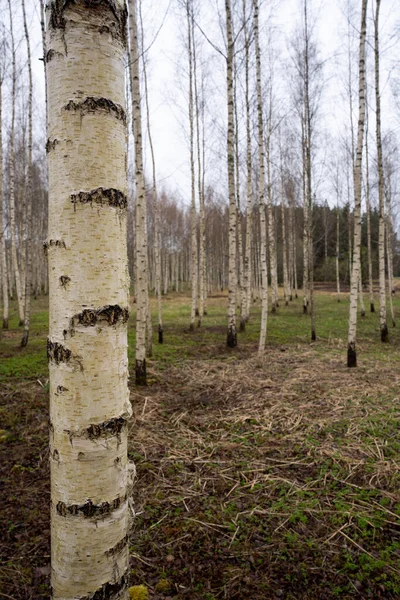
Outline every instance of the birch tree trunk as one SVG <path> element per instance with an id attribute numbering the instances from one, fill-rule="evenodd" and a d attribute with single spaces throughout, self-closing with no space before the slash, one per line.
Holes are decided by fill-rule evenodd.
<path id="1" fill-rule="evenodd" d="M 2 94 L 3 74 L 0 70 L 0 235 L 1 245 L 0 249 L 1 253 L 1 263 L 0 265 L 2 281 L 3 315 L 3 329 L 8 329 L 9 311 L 9 307 L 7 271 L 6 250 L 5 234 L 6 230 L 3 214 L 3 157 L 2 134 Z"/>
<path id="2" fill-rule="evenodd" d="M 28 156 L 27 173 L 26 196 L 26 215 L 25 238 L 25 292 L 24 296 L 25 300 L 24 311 L 24 331 L 21 343 L 21 347 L 25 347 L 28 342 L 30 326 L 31 285 L 32 269 L 32 106 L 33 90 L 30 40 L 28 30 L 25 7 L 25 0 L 22 0 L 23 19 L 27 50 L 27 58 L 29 78 L 28 124 Z"/>
<path id="3" fill-rule="evenodd" d="M 129 59 L 132 96 L 132 116 L 135 151 L 136 204 L 136 296 L 137 302 L 136 325 L 136 348 L 135 371 L 135 381 L 137 385 L 147 385 L 146 358 L 146 329 L 148 325 L 149 304 L 148 291 L 148 264 L 147 241 L 147 212 L 145 186 L 143 169 L 141 99 L 139 68 L 139 51 L 136 0 L 129 0 L 130 61 Z"/>
<path id="4" fill-rule="evenodd" d="M 233 78 L 233 68 L 234 46 L 231 9 L 231 0 L 225 0 L 227 43 L 227 93 L 228 115 L 227 142 L 228 191 L 229 197 L 229 256 L 228 279 L 228 321 L 227 346 L 232 348 L 237 346 L 236 303 L 236 290 L 237 286 L 236 263 L 236 205 L 235 182 L 235 160 L 234 137 L 234 101 Z"/>
<path id="5" fill-rule="evenodd" d="M 266 341 L 268 309 L 268 286 L 267 263 L 267 250 L 266 227 L 265 206 L 264 197 L 265 175 L 264 136 L 263 111 L 261 81 L 261 64 L 259 34 L 259 7 L 258 0 L 253 0 L 254 20 L 254 35 L 256 55 L 256 77 L 257 99 L 258 125 L 258 146 L 259 168 L 258 194 L 259 198 L 260 230 L 260 244 L 261 276 L 262 299 L 261 302 L 261 318 L 260 335 L 258 353 L 260 356 L 264 353 Z"/>
<path id="6" fill-rule="evenodd" d="M 191 36 L 193 56 L 193 75 L 195 106 L 196 128 L 197 156 L 197 167 L 199 210 L 199 241 L 198 248 L 199 252 L 198 273 L 198 327 L 200 327 L 204 315 L 205 283 L 205 229 L 204 198 L 204 187 L 202 161 L 200 126 L 200 115 L 199 96 L 197 78 L 197 53 L 195 39 L 194 14 L 192 9 L 191 16 Z"/>
<path id="7" fill-rule="evenodd" d="M 392 327 L 396 326 L 393 303 L 393 292 L 394 288 L 393 275 L 393 263 L 392 240 L 392 232 L 393 230 L 391 214 L 392 214 L 391 207 L 391 196 L 390 185 L 386 191 L 386 252 L 387 260 L 388 282 L 388 290 L 389 304 L 392 323 Z M 388 177 L 388 184 L 391 182 Z"/>
<path id="8" fill-rule="evenodd" d="M 155 292 L 157 299 L 158 325 L 158 341 L 161 345 L 164 341 L 163 334 L 162 307 L 161 284 L 161 266 L 160 243 L 160 202 L 157 191 L 156 171 L 154 147 L 151 131 L 149 99 L 148 94 L 148 85 L 146 63 L 143 50 L 142 55 L 143 72 L 145 91 L 145 97 L 147 121 L 147 128 L 152 164 L 152 189 L 154 204 L 155 215 L 154 222 L 154 245 L 155 267 Z M 141 31 L 143 40 L 143 24 L 141 19 Z"/>
<path id="9" fill-rule="evenodd" d="M 8 0 L 10 23 L 11 51 L 12 53 L 12 96 L 11 119 L 10 136 L 9 159 L 9 202 L 10 214 L 11 246 L 12 268 L 14 274 L 19 315 L 19 324 L 24 325 L 24 312 L 23 297 L 21 283 L 20 271 L 17 257 L 16 234 L 15 203 L 15 154 L 14 150 L 15 138 L 15 115 L 16 93 L 16 56 L 13 26 L 13 19 L 11 5 L 11 0 Z"/>
<path id="10" fill-rule="evenodd" d="M 337 295 L 337 300 L 339 304 L 341 300 L 340 291 L 340 276 L 339 265 L 340 243 L 340 219 L 339 200 L 337 204 L 336 219 L 336 273 Z"/>
<path id="11" fill-rule="evenodd" d="M 347 367 L 356 367 L 357 363 L 356 340 L 358 291 L 362 284 L 361 279 L 361 264 L 360 257 L 361 235 L 361 205 L 362 183 L 362 167 L 363 143 L 365 124 L 365 94 L 366 90 L 365 85 L 365 59 L 366 25 L 367 0 L 363 0 L 362 5 L 359 54 L 359 112 L 356 155 L 354 165 L 354 233 L 353 258 L 351 274 L 348 340 Z"/>
<path id="12" fill-rule="evenodd" d="M 368 137 L 368 104 L 366 101 L 366 123 L 365 146 L 365 157 L 366 169 L 365 174 L 366 184 L 365 182 L 366 189 L 365 193 L 366 197 L 366 209 L 367 231 L 367 247 L 368 269 L 369 292 L 370 304 L 370 311 L 375 313 L 373 286 L 372 263 L 371 234 L 371 220 L 370 197 L 369 167 Z"/>
<path id="13" fill-rule="evenodd" d="M 198 287 L 198 253 L 197 230 L 196 199 L 195 201 L 195 167 L 194 144 L 194 111 L 193 88 L 193 51 L 192 28 L 192 21 L 193 17 L 192 12 L 192 0 L 186 0 L 187 28 L 188 50 L 189 78 L 189 107 L 190 151 L 191 187 L 191 285 L 192 295 L 190 325 L 190 330 L 193 331 L 195 326 L 195 318 L 198 311 L 197 305 Z"/>
<path id="14" fill-rule="evenodd" d="M 45 245 L 49 263 L 50 305 L 50 328 L 47 346 L 50 374 L 50 424 L 52 597 L 56 600 L 73 600 L 93 598 L 127 600 L 129 569 L 128 544 L 128 525 L 129 467 L 127 457 L 127 421 L 131 414 L 128 385 L 127 334 L 129 291 L 126 239 L 127 212 L 126 149 L 126 123 L 124 77 L 126 34 L 126 8 L 123 0 L 103 1 L 100 5 L 78 0 L 72 3 L 50 1 L 47 6 L 48 156 L 49 178 L 49 235 Z"/>
<path id="15" fill-rule="evenodd" d="M 251 298 L 251 255 L 252 233 L 252 160 L 251 133 L 250 93 L 249 88 L 249 63 L 250 41 L 247 26 L 247 17 L 246 0 L 243 0 L 243 23 L 245 43 L 245 94 L 246 116 L 246 167 L 247 171 L 246 194 L 246 234 L 244 264 L 244 285 L 246 296 L 246 300 L 244 318 L 245 322 L 249 321 Z"/>
<path id="16" fill-rule="evenodd" d="M 376 132 L 378 175 L 379 209 L 379 241 L 378 245 L 379 267 L 379 292 L 380 314 L 380 327 L 381 341 L 385 343 L 389 341 L 389 336 L 387 324 L 386 299 L 385 262 L 385 213 L 384 190 L 384 182 L 383 163 L 381 133 L 381 114 L 380 91 L 379 56 L 379 17 L 381 0 L 376 0 L 376 10 L 374 22 L 374 32 L 375 76 L 376 112 Z"/>

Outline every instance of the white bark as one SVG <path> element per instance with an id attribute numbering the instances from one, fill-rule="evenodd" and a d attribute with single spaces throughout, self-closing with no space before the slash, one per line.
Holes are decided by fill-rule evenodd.
<path id="1" fill-rule="evenodd" d="M 24 320 L 24 309 L 23 296 L 21 282 L 20 271 L 17 257 L 16 234 L 15 203 L 15 154 L 14 150 L 15 136 L 15 114 L 16 92 L 16 56 L 13 27 L 13 20 L 10 0 L 8 0 L 10 23 L 11 49 L 12 53 L 12 96 L 11 119 L 10 137 L 9 160 L 9 198 L 10 218 L 12 268 L 15 281 L 17 299 L 19 315 L 19 324 L 23 326 Z"/>
<path id="2" fill-rule="evenodd" d="M 129 17 L 130 51 L 129 60 L 132 95 L 132 119 L 135 150 L 136 207 L 135 229 L 136 233 L 136 298 L 137 302 L 136 323 L 136 341 L 135 380 L 137 385 L 146 385 L 147 381 L 146 364 L 146 329 L 149 329 L 148 339 L 151 337 L 151 325 L 149 328 L 148 265 L 147 240 L 147 212 L 145 186 L 143 168 L 142 135 L 141 98 L 139 68 L 139 51 L 136 0 L 129 0 Z"/>
<path id="3" fill-rule="evenodd" d="M 354 236 L 352 269 L 351 273 L 350 294 L 349 326 L 348 333 L 348 354 L 347 363 L 348 367 L 357 367 L 356 338 L 357 316 L 357 307 L 358 293 L 362 284 L 361 277 L 361 263 L 360 258 L 361 236 L 361 203 L 362 181 L 362 166 L 363 144 L 365 124 L 365 55 L 366 33 L 366 22 L 367 0 L 363 0 L 362 7 L 360 37 L 359 64 L 359 112 L 356 155 L 354 166 Z"/>
<path id="4" fill-rule="evenodd" d="M 128 598 L 129 563 L 127 537 L 129 522 L 128 498 L 129 471 L 127 457 L 127 420 L 131 414 L 128 385 L 127 332 L 129 289 L 126 242 L 127 210 L 126 153 L 126 125 L 124 75 L 125 51 L 125 5 L 123 0 L 93 5 L 79 0 L 73 3 L 48 2 L 47 12 L 48 150 L 49 182 L 49 234 L 46 246 L 48 256 L 50 304 L 48 352 L 50 375 L 50 423 L 52 592 L 54 600 L 75 600 L 92 597 L 124 600 Z M 107 22 L 108 34 L 103 34 Z"/>
<path id="5" fill-rule="evenodd" d="M 3 329 L 8 329 L 9 311 L 8 287 L 7 272 L 6 249 L 5 236 L 6 229 L 3 216 L 3 162 L 2 139 L 2 95 L 3 73 L 0 71 L 0 244 L 1 262 L 0 266 L 2 281 L 3 314 Z"/>
<path id="6" fill-rule="evenodd" d="M 380 324 L 381 342 L 389 342 L 389 335 L 387 325 L 386 302 L 385 260 L 385 213 L 384 190 L 384 180 L 381 133 L 381 117 L 380 94 L 379 57 L 379 24 L 380 0 L 376 0 L 376 11 L 374 23 L 375 51 L 375 83 L 376 105 L 376 133 L 377 151 L 378 173 L 379 211 L 379 241 L 378 245 L 379 265 L 379 292 L 380 314 Z"/>
<path id="7" fill-rule="evenodd" d="M 260 223 L 260 245 L 261 267 L 261 284 L 262 290 L 260 335 L 258 353 L 260 356 L 264 353 L 266 341 L 268 310 L 268 287 L 267 264 L 267 249 L 266 228 L 265 205 L 264 197 L 265 175 L 264 138 L 263 112 L 261 82 L 261 65 L 259 35 L 259 20 L 258 16 L 259 10 L 258 0 L 253 0 L 254 16 L 254 34 L 256 54 L 256 76 L 257 98 L 258 124 L 258 140 L 259 174 L 258 189 L 259 201 Z"/>
<path id="8" fill-rule="evenodd" d="M 235 347 L 237 343 L 236 308 L 236 290 L 237 286 L 236 263 L 236 205 L 235 182 L 234 117 L 234 100 L 233 77 L 234 44 L 232 23 L 231 4 L 231 0 L 225 0 L 227 43 L 227 93 L 228 115 L 227 148 L 228 183 L 229 205 L 229 256 L 228 279 L 228 321 L 227 344 L 230 347 Z"/>
<path id="9" fill-rule="evenodd" d="M 25 4 L 25 0 L 22 0 L 22 4 L 24 29 L 27 47 L 27 58 L 29 78 L 28 124 L 28 160 L 27 169 L 26 202 L 25 251 L 25 292 L 24 296 L 25 300 L 24 309 L 24 331 L 21 343 L 22 348 L 26 346 L 28 341 L 30 326 L 31 285 L 32 271 L 32 110 L 33 92 L 32 69 L 31 60 L 30 41 L 26 17 Z"/>

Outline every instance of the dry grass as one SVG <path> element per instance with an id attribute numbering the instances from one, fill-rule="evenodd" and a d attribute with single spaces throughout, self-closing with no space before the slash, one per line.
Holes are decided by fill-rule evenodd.
<path id="1" fill-rule="evenodd" d="M 137 462 L 138 478 L 134 494 L 137 514 L 132 533 L 132 580 L 147 583 L 154 591 L 157 581 L 165 577 L 171 582 L 171 597 L 182 598 L 335 598 L 398 598 L 400 593 L 399 492 L 398 417 L 396 398 L 400 376 L 391 369 L 371 364 L 350 372 L 332 350 L 325 359 L 304 347 L 297 349 L 269 350 L 262 361 L 251 358 L 190 362 L 161 374 L 158 384 L 145 390 L 133 390 L 134 420 L 131 431 L 131 455 Z"/>

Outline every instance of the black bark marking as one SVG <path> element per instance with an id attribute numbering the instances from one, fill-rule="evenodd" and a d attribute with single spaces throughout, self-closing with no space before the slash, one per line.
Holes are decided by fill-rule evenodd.
<path id="1" fill-rule="evenodd" d="M 50 151 L 54 150 L 57 145 L 59 144 L 59 140 L 57 139 L 52 140 L 48 139 L 46 143 L 46 152 L 47 154 L 51 152 Z"/>
<path id="2" fill-rule="evenodd" d="M 68 363 L 71 357 L 71 350 L 58 343 L 53 343 L 48 337 L 47 342 L 47 354 L 48 360 L 53 362 L 58 365 L 61 363 Z"/>
<path id="3" fill-rule="evenodd" d="M 58 450 L 56 448 L 53 452 L 52 457 L 54 461 L 59 462 L 60 459 Z"/>
<path id="4" fill-rule="evenodd" d="M 370 312 L 373 312 L 371 313 L 375 312 L 375 309 L 374 302 L 371 302 L 370 305 Z"/>
<path id="5" fill-rule="evenodd" d="M 110 582 L 103 584 L 103 586 L 93 593 L 86 596 L 80 598 L 79 600 L 118 600 L 122 598 L 128 586 L 129 579 L 128 570 L 118 581 L 114 583 Z"/>
<path id="6" fill-rule="evenodd" d="M 51 248 L 66 248 L 66 243 L 62 240 L 55 240 L 51 239 L 51 240 L 44 242 L 43 245 L 44 251 L 46 255 L 49 250 Z"/>
<path id="7" fill-rule="evenodd" d="M 62 287 L 65 289 L 66 289 L 67 285 L 71 280 L 71 278 L 67 276 L 61 276 L 59 279 Z"/>
<path id="8" fill-rule="evenodd" d="M 105 555 L 108 556 L 114 556 L 119 553 L 127 547 L 129 537 L 130 536 L 126 535 L 113 547 L 105 551 Z"/>
<path id="9" fill-rule="evenodd" d="M 381 327 L 381 342 L 386 343 L 390 342 L 389 341 L 389 334 L 387 325 L 386 323 L 382 326 Z"/>
<path id="10" fill-rule="evenodd" d="M 60 395 L 65 392 L 70 390 L 67 390 L 69 389 L 62 386 L 58 386 L 56 391 L 55 393 L 56 395 Z"/>
<path id="11" fill-rule="evenodd" d="M 145 359 L 143 360 L 136 360 L 135 367 L 135 381 L 136 385 L 141 386 L 147 386 L 147 378 L 146 361 Z"/>
<path id="12" fill-rule="evenodd" d="M 99 9 L 100 5 L 106 9 L 111 10 L 116 20 L 116 23 L 110 22 L 106 28 L 114 38 L 119 40 L 125 47 L 127 40 L 127 9 L 125 5 L 121 8 L 117 6 L 115 0 L 80 0 L 86 7 Z M 50 28 L 55 29 L 60 29 L 65 30 L 66 20 L 63 13 L 70 4 L 75 4 L 77 0 L 53 0 L 50 4 Z M 100 34 L 104 32 L 105 27 L 103 24 L 99 29 Z"/>
<path id="13" fill-rule="evenodd" d="M 103 502 L 97 505 L 90 499 L 80 505 L 76 504 L 68 505 L 60 500 L 57 504 L 56 507 L 57 514 L 64 517 L 79 517 L 88 518 L 88 519 L 108 516 L 114 511 L 120 508 L 122 504 L 126 501 L 127 497 L 126 495 L 122 497 L 117 497 L 110 502 Z"/>
<path id="14" fill-rule="evenodd" d="M 74 432 L 69 430 L 65 430 L 69 437 L 71 442 L 73 438 L 84 438 L 94 440 L 109 438 L 116 436 L 119 442 L 121 441 L 121 433 L 127 426 L 127 420 L 123 417 L 116 417 L 116 418 L 96 424 L 92 424 L 87 428 Z"/>
<path id="15" fill-rule="evenodd" d="M 230 326 L 228 329 L 227 340 L 227 345 L 228 347 L 233 348 L 237 346 L 237 335 L 236 330 L 234 327 Z"/>
<path id="16" fill-rule="evenodd" d="M 127 308 L 122 308 L 117 305 L 107 305 L 99 309 L 86 309 L 72 317 L 70 331 L 71 335 L 73 335 L 77 325 L 82 325 L 86 327 L 92 327 L 101 324 L 107 324 L 111 326 L 115 326 L 119 323 L 126 324 L 129 318 L 129 312 Z"/>
<path id="17" fill-rule="evenodd" d="M 121 121 L 126 125 L 126 115 L 125 111 L 121 105 L 117 104 L 106 98 L 87 97 L 83 102 L 76 102 L 72 100 L 66 105 L 64 106 L 64 110 L 71 111 L 79 111 L 82 115 L 102 111 L 112 115 L 117 119 Z"/>
<path id="18" fill-rule="evenodd" d="M 357 367 L 357 360 L 356 347 L 354 342 L 350 342 L 348 346 L 347 361 L 347 365 L 349 368 L 353 368 Z"/>
<path id="19" fill-rule="evenodd" d="M 64 58 L 64 55 L 61 53 L 52 49 L 50 49 L 47 53 L 45 57 L 45 63 L 49 63 L 53 58 Z"/>
<path id="20" fill-rule="evenodd" d="M 158 342 L 159 344 L 163 344 L 163 328 L 159 323 L 158 330 Z"/>
<path id="21" fill-rule="evenodd" d="M 104 188 L 100 187 L 88 192 L 79 192 L 76 194 L 71 194 L 71 201 L 74 205 L 78 203 L 85 204 L 89 204 L 93 205 L 93 203 L 101 205 L 109 205 L 109 206 L 121 209 L 126 209 L 128 203 L 126 194 L 125 194 L 119 190 L 112 188 Z"/>
<path id="22" fill-rule="evenodd" d="M 127 421 L 124 417 L 120 417 L 98 424 L 93 424 L 89 426 L 86 430 L 86 434 L 89 439 L 93 440 L 101 438 L 105 438 L 117 436 L 120 440 L 120 435 L 123 430 L 127 425 Z"/>

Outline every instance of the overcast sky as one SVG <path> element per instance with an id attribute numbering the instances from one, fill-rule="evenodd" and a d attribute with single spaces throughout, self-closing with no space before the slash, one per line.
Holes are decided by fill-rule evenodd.
<path id="1" fill-rule="evenodd" d="M 185 46 L 186 26 L 184 14 L 177 0 L 142 0 L 145 52 L 148 74 L 150 98 L 150 120 L 155 149 L 157 174 L 159 185 L 179 194 L 185 203 L 190 200 L 190 178 L 188 149 L 187 62 Z M 223 36 L 224 0 L 201 0 L 196 34 L 199 47 L 199 61 L 203 66 L 207 103 L 206 116 L 207 130 L 206 137 L 207 157 L 206 180 L 223 195 L 226 188 L 225 135 L 226 115 L 226 103 L 225 61 L 204 36 L 224 53 L 225 48 Z M 310 21 L 315 29 L 319 54 L 324 64 L 323 73 L 324 86 L 316 128 L 319 133 L 319 144 L 322 135 L 337 136 L 348 129 L 348 111 L 345 91 L 348 25 L 346 15 L 347 0 L 309 0 Z M 269 37 L 275 50 L 274 69 L 275 103 L 278 111 L 289 103 L 290 85 L 288 74 L 290 70 L 290 49 L 294 31 L 301 22 L 302 0 L 264 0 L 261 4 L 261 39 L 263 55 L 263 76 L 266 81 L 269 73 L 267 54 Z M 392 97 L 393 82 L 399 77 L 399 48 L 400 0 L 382 0 L 381 16 L 383 128 L 399 131 L 399 115 Z M 26 0 L 32 45 L 32 56 L 35 80 L 36 140 L 44 140 L 44 83 L 40 23 L 39 0 Z M 11 0 L 16 19 L 15 28 L 19 62 L 19 84 L 23 81 L 26 62 L 21 16 L 21 0 Z M 362 0 L 351 0 L 355 8 L 350 27 L 353 37 L 353 71 L 357 74 L 359 14 Z M 9 26 L 7 4 L 6 0 L 0 0 L 1 22 L 7 33 Z M 146 142 L 146 169 L 149 177 L 151 172 L 150 159 Z M 327 148 L 322 145 L 321 164 L 327 159 Z M 370 39 L 373 33 L 371 17 L 368 22 Z M 9 92 L 9 83 L 5 83 L 5 103 Z M 369 17 L 374 3 L 369 0 Z M 357 116 L 357 102 L 355 97 L 355 123 Z M 354 83 L 356 93 L 357 80 L 355 76 Z"/>

